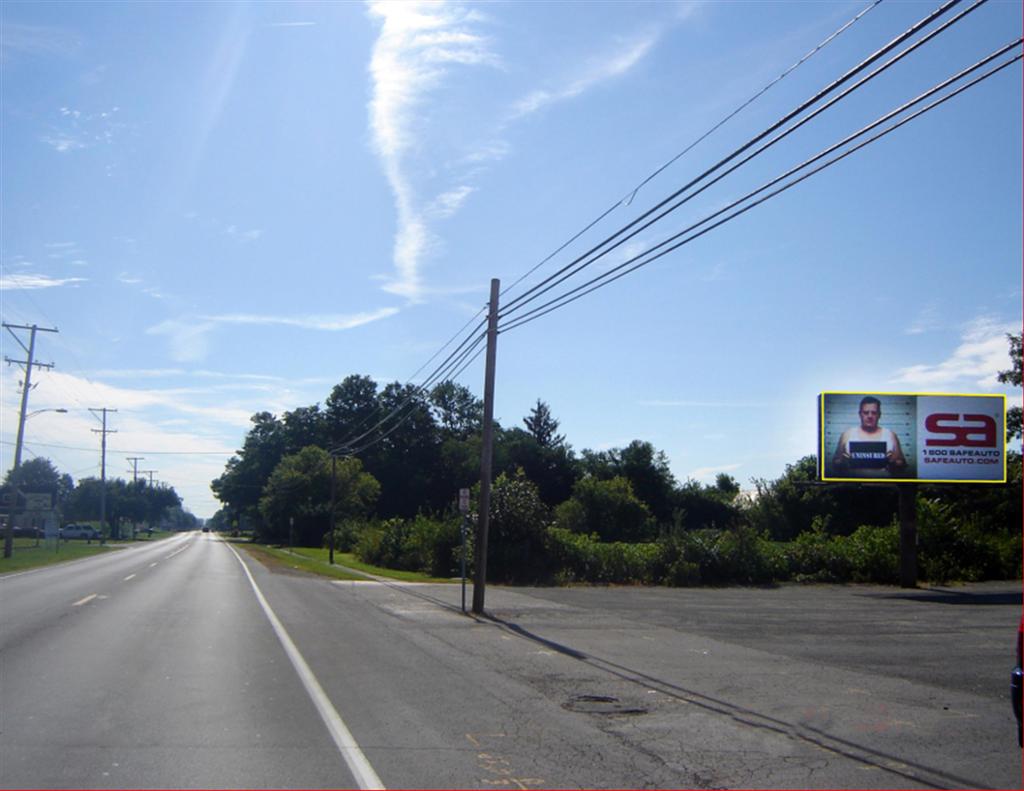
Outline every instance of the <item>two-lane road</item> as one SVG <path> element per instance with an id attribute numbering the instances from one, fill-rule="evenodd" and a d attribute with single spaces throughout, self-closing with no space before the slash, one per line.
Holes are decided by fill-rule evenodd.
<path id="1" fill-rule="evenodd" d="M 1019 582 L 909 592 L 873 586 L 782 586 L 776 589 L 490 588 L 487 619 L 460 613 L 458 586 L 334 581 L 262 565 L 213 535 L 193 533 L 66 565 L 0 577 L 0 787 L 166 787 L 671 788 L 960 788 L 1020 788 L 1021 759 L 1007 693 L 1020 601 Z"/>
<path id="2" fill-rule="evenodd" d="M 207 534 L 190 533 L 66 566 L 56 566 L 0 579 L 0 780 L 7 787 L 351 787 L 355 783 L 250 587 L 246 573 L 228 546 Z"/>

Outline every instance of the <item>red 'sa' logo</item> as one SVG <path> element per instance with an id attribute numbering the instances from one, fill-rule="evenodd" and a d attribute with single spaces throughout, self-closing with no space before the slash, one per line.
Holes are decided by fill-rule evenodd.
<path id="1" fill-rule="evenodd" d="M 996 422 L 991 416 L 975 414 L 960 415 L 955 413 L 936 413 L 928 416 L 925 421 L 925 428 L 932 434 L 948 435 L 944 438 L 928 437 L 925 442 L 926 446 L 947 447 L 968 447 L 993 448 L 998 446 L 998 435 Z"/>

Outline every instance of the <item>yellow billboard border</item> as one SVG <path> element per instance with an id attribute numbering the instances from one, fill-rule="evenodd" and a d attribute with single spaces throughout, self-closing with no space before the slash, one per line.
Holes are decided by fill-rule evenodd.
<path id="1" fill-rule="evenodd" d="M 934 483 L 973 484 L 989 485 L 994 484 L 1005 484 L 1007 480 L 1006 403 L 1007 396 L 1003 394 L 895 392 L 871 391 L 847 391 L 822 391 L 819 395 L 818 418 L 819 446 L 819 479 L 823 482 L 888 483 Z M 914 478 L 849 478 L 825 477 L 824 418 L 824 399 L 825 395 L 851 395 L 937 397 L 961 397 L 1001 399 L 1003 416 L 1001 438 L 1002 480 L 981 480 Z"/>

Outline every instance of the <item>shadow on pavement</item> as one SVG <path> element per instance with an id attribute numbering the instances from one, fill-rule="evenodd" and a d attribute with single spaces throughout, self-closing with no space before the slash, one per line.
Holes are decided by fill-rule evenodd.
<path id="1" fill-rule="evenodd" d="M 932 788 L 990 788 L 973 780 L 910 761 L 903 757 L 886 753 L 828 733 L 807 724 L 790 722 L 763 714 L 701 693 L 586 653 L 536 634 L 513 622 L 508 621 L 488 613 L 484 619 L 511 633 L 610 674 L 628 682 L 655 689 L 664 694 L 711 712 L 729 717 L 738 722 L 800 740 L 903 779 Z M 894 768 L 893 764 L 902 765 L 905 769 Z"/>
<path id="2" fill-rule="evenodd" d="M 855 594 L 868 598 L 892 600 L 904 600 L 938 604 L 987 606 L 998 605 L 1021 605 L 1024 600 L 1024 595 L 1020 592 L 978 592 L 962 591 L 940 588 L 928 588 L 919 590 L 911 590 L 889 593 L 873 593 Z"/>

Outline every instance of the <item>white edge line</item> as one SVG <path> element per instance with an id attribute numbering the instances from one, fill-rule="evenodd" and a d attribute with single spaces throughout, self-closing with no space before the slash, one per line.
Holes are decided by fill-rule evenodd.
<path id="1" fill-rule="evenodd" d="M 327 728 L 338 749 L 361 789 L 386 789 L 381 780 L 360 748 L 313 673 L 265 598 L 244 561 L 230 544 L 224 542 L 241 565 L 260 604 L 301 681 Z"/>

